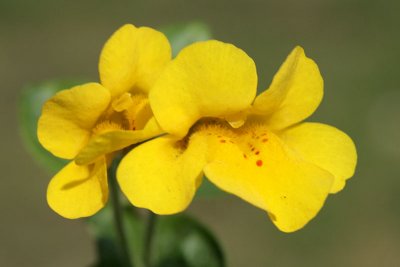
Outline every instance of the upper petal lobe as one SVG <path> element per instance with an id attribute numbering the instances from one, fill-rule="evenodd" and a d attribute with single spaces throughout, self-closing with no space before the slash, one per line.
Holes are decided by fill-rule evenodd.
<path id="1" fill-rule="evenodd" d="M 77 86 L 70 89 L 61 91 L 46 102 L 43 107 L 41 116 L 38 123 L 38 138 L 41 144 L 48 150 L 55 155 L 62 158 L 71 159 L 75 157 L 78 153 L 86 144 L 91 134 L 92 129 L 101 115 L 107 108 L 110 103 L 110 93 L 101 85 L 94 83 L 89 83 L 83 85 Z"/>
<path id="2" fill-rule="evenodd" d="M 123 26 L 113 34 L 104 46 L 100 56 L 99 69 L 101 83 L 110 91 L 113 97 L 117 96 L 128 91 L 143 92 L 147 93 L 162 70 L 171 58 L 171 48 L 167 38 L 162 33 L 147 27 L 143 27 L 137 28 L 130 24 Z"/>
<path id="3" fill-rule="evenodd" d="M 256 68 L 254 62 L 246 53 L 232 45 L 216 41 L 205 41 L 196 43 L 187 47 L 180 52 L 176 59 L 169 64 L 157 81 L 149 96 L 150 103 L 156 118 L 163 129 L 167 132 L 180 137 L 184 137 L 192 125 L 199 119 L 203 117 L 210 117 L 227 118 L 249 108 L 256 94 L 257 80 Z"/>
<path id="4" fill-rule="evenodd" d="M 280 130 L 299 122 L 305 119 L 313 113 L 319 105 L 323 96 L 323 80 L 316 63 L 305 55 L 304 50 L 300 47 L 296 47 L 288 57 L 274 77 L 269 89 L 260 94 L 255 100 L 253 106 L 253 112 L 260 115 L 263 121 L 268 125 L 270 129 Z"/>

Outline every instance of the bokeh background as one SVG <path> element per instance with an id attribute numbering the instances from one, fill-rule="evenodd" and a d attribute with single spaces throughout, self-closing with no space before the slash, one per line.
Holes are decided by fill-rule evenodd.
<path id="1" fill-rule="evenodd" d="M 310 120 L 323 122 L 334 125 L 348 133 L 356 142 L 359 158 L 356 174 L 341 193 L 331 196 L 318 216 L 301 231 L 291 234 L 285 234 L 278 231 L 262 211 L 232 196 L 212 199 L 197 199 L 188 211 L 210 227 L 219 239 L 225 252 L 230 267 L 250 266 L 400 266 L 400 260 L 400 118 L 400 68 L 399 1 L 343 0 L 283 0 L 279 1 L 257 0 L 118 0 L 114 1 L 98 0 L 75 1 L 59 0 L 0 0 L 0 109 L 1 124 L 0 247 L 0 266 L 11 267 L 34 266 L 40 267 L 87 266 L 95 260 L 94 247 L 83 222 L 66 220 L 58 216 L 47 207 L 44 194 L 51 175 L 39 167 L 24 148 L 18 132 L 17 115 L 17 98 L 24 85 L 55 78 L 87 78 L 97 81 L 97 61 L 102 45 L 112 32 L 125 23 L 158 27 L 180 22 L 199 20 L 209 24 L 216 39 L 235 44 L 246 51 L 256 62 L 260 79 L 259 90 L 266 88 L 278 67 L 293 47 L 298 44 L 304 47 L 307 54 L 317 62 L 325 79 L 325 98 L 319 109 Z"/>

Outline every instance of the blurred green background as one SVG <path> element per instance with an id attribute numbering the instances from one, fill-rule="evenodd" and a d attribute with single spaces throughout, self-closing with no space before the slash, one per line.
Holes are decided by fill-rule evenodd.
<path id="1" fill-rule="evenodd" d="M 334 125 L 349 134 L 356 142 L 359 158 L 356 174 L 341 193 L 331 196 L 318 216 L 301 231 L 291 234 L 280 233 L 271 223 L 264 212 L 232 196 L 213 199 L 198 199 L 191 206 L 188 212 L 210 227 L 219 239 L 227 256 L 228 266 L 236 267 L 289 266 L 400 266 L 400 170 L 400 68 L 399 1 L 341 0 L 320 1 L 316 0 L 291 1 L 243 0 L 130 0 L 107 1 L 103 0 L 70 1 L 52 0 L 0 0 L 0 25 L 1 153 L 0 157 L 2 176 L 0 190 L 0 266 L 12 267 L 31 266 L 40 267 L 87 266 L 95 260 L 94 247 L 83 222 L 66 220 L 58 216 L 47 207 L 45 193 L 50 175 L 38 166 L 24 148 L 18 132 L 17 107 L 18 96 L 25 85 L 55 78 L 90 78 L 97 81 L 97 60 L 102 45 L 112 32 L 126 22 L 158 28 L 173 23 L 199 20 L 209 24 L 216 39 L 232 43 L 243 49 L 256 61 L 259 75 L 259 91 L 266 88 L 276 70 L 293 47 L 298 44 L 304 47 L 308 55 L 318 63 L 325 80 L 325 98 L 319 109 L 310 120 L 323 122 Z"/>

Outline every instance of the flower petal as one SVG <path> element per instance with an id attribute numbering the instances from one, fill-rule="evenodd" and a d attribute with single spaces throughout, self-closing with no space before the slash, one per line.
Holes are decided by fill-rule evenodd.
<path id="1" fill-rule="evenodd" d="M 146 125 L 144 129 L 135 131 L 129 130 L 116 130 L 110 131 L 97 135 L 90 139 L 88 145 L 83 148 L 74 160 L 79 165 L 84 165 L 89 164 L 95 161 L 100 157 L 106 154 L 113 152 L 154 137 L 159 135 L 163 133 L 162 131 L 153 117 Z"/>
<path id="2" fill-rule="evenodd" d="M 43 107 L 41 116 L 38 123 L 38 138 L 41 144 L 49 151 L 55 155 L 62 158 L 70 159 L 74 158 L 82 147 L 85 146 L 90 136 L 92 128 L 101 115 L 107 108 L 110 102 L 110 94 L 105 88 L 98 84 L 94 83 L 90 83 L 74 87 L 70 89 L 61 91 L 45 103 Z"/>
<path id="3" fill-rule="evenodd" d="M 330 173 L 302 160 L 286 147 L 278 137 L 263 127 L 254 125 L 229 133 L 217 132 L 208 136 L 208 148 L 214 147 L 210 150 L 209 158 L 210 162 L 204 168 L 205 175 L 220 188 L 235 195 L 268 212 L 275 225 L 283 232 L 292 232 L 301 228 L 316 215 L 323 205 L 334 179 Z"/>
<path id="4" fill-rule="evenodd" d="M 137 28 L 130 24 L 126 24 L 116 31 L 105 44 L 100 56 L 99 68 L 101 83 L 110 90 L 113 97 L 117 96 L 128 91 L 137 91 L 148 92 L 159 73 L 171 59 L 171 48 L 167 39 L 164 34 L 151 28 L 143 27 Z"/>
<path id="5" fill-rule="evenodd" d="M 171 214 L 179 212 L 183 210 L 189 205 L 200 182 L 202 177 L 202 169 L 205 163 L 205 146 L 199 143 L 191 142 L 185 150 L 186 145 L 181 141 L 176 141 L 168 136 L 164 136 L 147 142 L 134 149 L 123 158 L 117 171 L 117 176 L 121 189 L 133 205 L 149 209 L 158 214 Z"/>
<path id="6" fill-rule="evenodd" d="M 301 121 L 311 115 L 319 105 L 323 96 L 323 80 L 319 71 L 318 67 L 314 61 L 306 57 L 304 50 L 300 47 L 296 47 L 288 57 L 274 77 L 269 89 L 260 94 L 255 100 L 253 107 L 254 112 L 263 116 L 263 120 L 268 124 L 270 129 L 282 129 Z"/>
<path id="7" fill-rule="evenodd" d="M 106 165 L 104 159 L 103 159 L 92 165 L 79 166 L 72 162 L 70 163 L 54 176 L 49 184 L 47 191 L 47 200 L 50 207 L 61 216 L 71 219 L 90 216 L 94 214 L 104 206 L 108 198 L 108 191 Z"/>
<path id="8" fill-rule="evenodd" d="M 338 129 L 328 125 L 317 123 L 303 123 L 290 128 L 284 131 L 281 136 L 283 140 L 289 147 L 293 149 L 307 161 L 316 165 L 330 172 L 336 178 L 330 191 L 332 193 L 336 193 L 344 188 L 346 179 L 352 177 L 354 173 L 357 160 L 357 155 L 355 146 L 350 137 Z"/>
<path id="9" fill-rule="evenodd" d="M 168 65 L 155 84 L 149 96 L 150 103 L 156 118 L 163 129 L 167 132 L 180 137 L 185 136 L 189 128 L 199 119 L 203 117 L 216 117 L 223 118 L 232 116 L 250 107 L 256 93 L 257 81 L 256 67 L 252 59 L 244 52 L 235 46 L 216 41 L 197 42 L 183 49 L 172 63 Z"/>

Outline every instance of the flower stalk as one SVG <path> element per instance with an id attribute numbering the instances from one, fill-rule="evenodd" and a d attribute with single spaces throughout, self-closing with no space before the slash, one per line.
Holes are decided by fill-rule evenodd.
<path id="1" fill-rule="evenodd" d="M 154 236 L 155 226 L 157 219 L 157 215 L 150 211 L 148 213 L 148 217 L 146 227 L 144 245 L 144 263 L 146 267 L 152 267 L 151 261 L 152 255 L 152 245 Z"/>
<path id="2" fill-rule="evenodd" d="M 118 164 L 112 164 L 108 172 L 109 178 L 110 193 L 113 212 L 115 226 L 121 254 L 123 265 L 127 267 L 134 267 L 132 263 L 131 258 L 130 252 L 128 244 L 126 237 L 126 234 L 123 221 L 123 207 L 120 198 L 116 177 L 116 168 Z"/>

